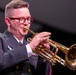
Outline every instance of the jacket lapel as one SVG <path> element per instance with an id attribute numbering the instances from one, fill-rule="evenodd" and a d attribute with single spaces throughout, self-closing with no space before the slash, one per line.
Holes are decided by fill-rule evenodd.
<path id="1" fill-rule="evenodd" d="M 4 37 L 10 46 L 13 48 L 19 47 L 19 43 L 17 41 L 13 36 L 7 29 L 4 33 Z M 23 41 L 23 45 L 26 45 L 27 44 L 26 37 L 25 37 Z"/>
<path id="2" fill-rule="evenodd" d="M 4 37 L 6 40 L 8 44 L 8 47 L 11 47 L 12 49 L 18 47 L 19 47 L 19 45 L 17 41 L 13 36 L 7 29 L 4 33 Z"/>

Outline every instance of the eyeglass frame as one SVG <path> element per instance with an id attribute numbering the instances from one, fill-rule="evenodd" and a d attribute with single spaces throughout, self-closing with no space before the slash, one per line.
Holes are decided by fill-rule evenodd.
<path id="1" fill-rule="evenodd" d="M 30 17 L 25 17 L 27 18 L 23 17 L 19 17 L 15 18 L 13 17 L 9 17 L 9 19 L 14 20 L 16 19 L 20 21 L 18 22 L 21 23 L 20 19 L 21 20 L 23 20 L 22 24 L 23 22 L 24 24 L 26 20 L 30 22 L 29 23 L 30 25 L 33 21 L 33 17 L 32 16 Z"/>

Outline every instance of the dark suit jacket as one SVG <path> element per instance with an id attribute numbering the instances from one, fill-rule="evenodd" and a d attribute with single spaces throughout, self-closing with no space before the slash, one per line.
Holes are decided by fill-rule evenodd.
<path id="1" fill-rule="evenodd" d="M 36 63 L 34 64 L 32 64 L 32 60 L 30 64 L 26 49 L 25 45 L 27 44 L 26 38 L 24 39 L 23 44 L 21 47 L 18 42 L 16 40 L 12 35 L 10 32 L 6 31 L 2 34 L 0 34 L 0 75 L 36 75 L 36 72 L 37 74 L 39 70 L 37 66 L 36 68 L 37 63 L 39 65 L 37 61 L 38 57 L 34 57 L 34 60 L 32 57 L 33 61 L 34 62 Z M 49 71 L 49 68 L 47 68 L 46 71 L 48 69 L 48 72 L 46 74 L 47 75 L 48 75 Z M 44 74 L 42 75 L 45 75 L 45 72 Z M 47 66 L 49 66 L 48 64 Z"/>

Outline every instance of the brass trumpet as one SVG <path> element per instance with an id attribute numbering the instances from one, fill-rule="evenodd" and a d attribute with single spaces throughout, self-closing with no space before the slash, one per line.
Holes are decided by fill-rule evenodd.
<path id="1" fill-rule="evenodd" d="M 71 46 L 70 47 L 70 48 L 67 47 L 61 44 L 50 39 L 47 40 L 49 40 L 49 44 L 53 46 L 53 48 L 54 46 L 56 50 L 54 51 L 56 52 L 50 51 L 52 50 L 47 50 L 42 43 L 38 45 L 35 51 L 38 55 L 45 59 L 53 65 L 55 65 L 56 62 L 58 62 L 64 66 L 66 66 L 70 69 L 72 70 L 76 70 L 76 44 L 74 44 Z M 65 55 L 65 60 L 58 56 L 57 54 L 58 50 L 61 50 Z M 35 36 L 37 33 L 36 33 L 29 29 L 25 27 L 23 28 L 27 30 L 30 32 Z M 28 38 L 29 43 L 32 39 L 33 38 Z"/>

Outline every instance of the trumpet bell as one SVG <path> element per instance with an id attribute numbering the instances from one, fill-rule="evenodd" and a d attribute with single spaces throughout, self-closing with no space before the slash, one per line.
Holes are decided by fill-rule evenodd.
<path id="1" fill-rule="evenodd" d="M 73 44 L 69 49 L 65 57 L 67 67 L 71 69 L 72 70 L 76 70 L 76 44 Z"/>

